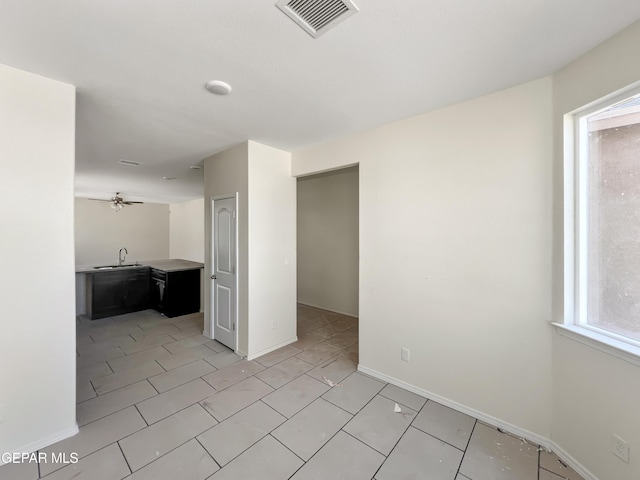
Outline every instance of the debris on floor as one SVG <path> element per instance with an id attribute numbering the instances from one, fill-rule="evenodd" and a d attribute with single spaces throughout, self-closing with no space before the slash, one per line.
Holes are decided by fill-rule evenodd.
<path id="1" fill-rule="evenodd" d="M 324 376 L 323 375 L 323 380 L 331 387 L 341 387 L 342 385 L 338 383 L 336 383 Z"/>
<path id="2" fill-rule="evenodd" d="M 394 408 L 394 412 L 397 413 L 401 413 L 402 411 L 399 405 L 397 404 L 399 403 L 395 403 Z"/>

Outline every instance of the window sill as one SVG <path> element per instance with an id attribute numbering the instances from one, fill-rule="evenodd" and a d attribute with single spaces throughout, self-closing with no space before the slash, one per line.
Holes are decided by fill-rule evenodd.
<path id="1" fill-rule="evenodd" d="M 640 348 L 584 328 L 552 322 L 558 334 L 598 350 L 640 367 Z"/>

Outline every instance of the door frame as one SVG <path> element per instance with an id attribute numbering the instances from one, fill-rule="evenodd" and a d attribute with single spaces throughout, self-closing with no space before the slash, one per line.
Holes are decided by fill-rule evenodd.
<path id="1" fill-rule="evenodd" d="M 235 230 L 234 234 L 235 248 L 235 315 L 234 321 L 236 326 L 235 331 L 235 345 L 234 352 L 238 354 L 238 343 L 240 326 L 238 321 L 239 305 L 239 268 L 238 227 L 239 223 L 238 198 L 238 192 L 231 194 L 222 194 L 209 197 L 209 201 L 211 206 L 210 217 L 210 230 L 209 261 L 209 277 L 205 279 L 208 285 L 210 302 L 209 315 L 208 323 L 209 322 L 211 336 L 215 341 L 215 316 L 216 306 L 214 302 L 215 297 L 213 294 L 212 281 L 211 276 L 214 272 L 215 224 L 214 218 L 215 212 L 215 202 L 233 198 L 235 211 Z"/>

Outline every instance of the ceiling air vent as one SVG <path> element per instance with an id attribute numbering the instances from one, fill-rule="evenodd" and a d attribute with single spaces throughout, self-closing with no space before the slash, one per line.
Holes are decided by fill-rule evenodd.
<path id="1" fill-rule="evenodd" d="M 279 0 L 276 5 L 281 10 L 314 38 L 318 37 L 358 11 L 357 7 L 349 0 Z"/>

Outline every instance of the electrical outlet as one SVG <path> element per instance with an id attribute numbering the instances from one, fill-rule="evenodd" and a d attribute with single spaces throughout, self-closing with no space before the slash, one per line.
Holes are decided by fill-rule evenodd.
<path id="1" fill-rule="evenodd" d="M 274 320 L 272 320 L 272 330 L 276 330 L 277 326 L 277 322 L 274 318 Z"/>
<path id="2" fill-rule="evenodd" d="M 614 433 L 612 436 L 612 452 L 623 461 L 626 463 L 629 463 L 629 444 L 624 440 Z"/>
<path id="3" fill-rule="evenodd" d="M 401 360 L 406 361 L 404 362 L 409 362 L 410 354 L 410 350 L 406 348 L 401 348 Z"/>

